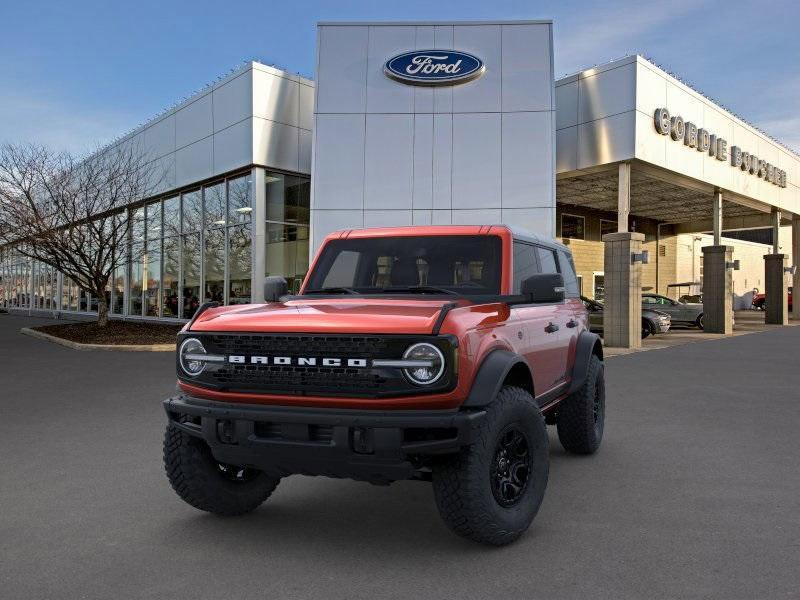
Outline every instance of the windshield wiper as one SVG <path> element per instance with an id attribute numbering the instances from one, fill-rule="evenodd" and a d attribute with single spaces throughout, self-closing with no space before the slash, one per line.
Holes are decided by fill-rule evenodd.
<path id="1" fill-rule="evenodd" d="M 449 289 L 426 285 L 419 285 L 417 286 L 389 287 L 381 289 L 381 292 L 391 293 L 396 292 L 405 293 L 403 292 L 414 293 L 436 293 L 452 295 L 458 295 L 458 293 Z"/>
<path id="2" fill-rule="evenodd" d="M 306 290 L 303 294 L 345 294 L 360 295 L 360 293 L 352 288 L 344 287 L 325 287 L 318 289 L 310 290 Z"/>

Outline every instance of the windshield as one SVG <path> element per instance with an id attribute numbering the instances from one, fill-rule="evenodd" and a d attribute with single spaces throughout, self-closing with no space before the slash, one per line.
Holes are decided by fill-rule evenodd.
<path id="1" fill-rule="evenodd" d="M 463 295 L 500 294 L 501 257 L 502 249 L 499 236 L 415 236 L 388 238 L 367 238 L 336 240 L 327 243 L 308 279 L 305 294 L 335 293 L 340 294 L 393 294 L 397 293 Z"/>

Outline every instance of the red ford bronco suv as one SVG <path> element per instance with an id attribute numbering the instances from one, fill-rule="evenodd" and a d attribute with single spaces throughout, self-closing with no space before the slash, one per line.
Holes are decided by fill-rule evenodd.
<path id="1" fill-rule="evenodd" d="M 597 336 L 589 332 L 570 252 L 561 244 L 501 226 L 430 226 L 340 231 L 325 238 L 298 295 L 288 296 L 285 279 L 272 277 L 265 282 L 266 304 L 229 306 L 203 305 L 178 336 L 176 361 L 180 394 L 163 402 L 168 418 L 163 454 L 168 478 L 180 497 L 194 507 L 224 516 L 254 511 L 273 492 L 282 477 L 295 474 L 342 477 L 382 484 L 405 479 L 431 481 L 441 517 L 456 534 L 495 545 L 510 543 L 526 531 L 541 505 L 548 478 L 548 424 L 554 424 L 565 450 L 590 455 L 601 445 L 604 417 L 604 377 L 602 347 Z"/>

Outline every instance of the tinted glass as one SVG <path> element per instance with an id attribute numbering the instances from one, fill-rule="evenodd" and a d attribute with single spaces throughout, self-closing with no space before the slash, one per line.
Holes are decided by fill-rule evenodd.
<path id="1" fill-rule="evenodd" d="M 183 296 L 183 318 L 191 318 L 199 307 L 200 303 L 200 236 L 198 232 L 194 234 L 186 235 L 182 236 L 182 276 L 183 280 L 181 285 Z"/>
<path id="2" fill-rule="evenodd" d="M 585 230 L 584 232 L 585 221 L 583 217 L 572 215 L 562 214 L 562 238 L 578 239 L 583 240 L 585 237 Z"/>
<path id="3" fill-rule="evenodd" d="M 145 316 L 159 317 L 161 296 L 160 292 L 161 274 L 161 245 L 160 240 L 148 242 L 147 247 L 147 251 L 143 258 L 144 271 L 145 301 Z"/>
<path id="4" fill-rule="evenodd" d="M 415 236 L 407 237 L 335 240 L 326 245 L 308 284 L 307 291 L 318 290 L 328 287 L 346 287 L 362 293 L 392 293 L 405 291 L 416 286 L 433 286 L 467 295 L 498 294 L 500 290 L 501 260 L 501 240 L 495 236 Z"/>
<path id="5" fill-rule="evenodd" d="M 267 223 L 266 260 L 266 275 L 280 275 L 287 280 L 288 288 L 291 293 L 297 293 L 308 268 L 308 258 L 309 244 L 308 227 L 297 225 Z"/>
<path id="6" fill-rule="evenodd" d="M 132 316 L 141 316 L 142 312 L 142 306 L 143 278 L 142 264 L 144 249 L 142 243 L 137 243 L 132 246 L 132 261 L 130 267 L 129 290 L 129 303 L 128 314 Z"/>
<path id="7" fill-rule="evenodd" d="M 561 270 L 564 280 L 566 297 L 577 297 L 580 295 L 580 291 L 573 261 L 571 255 L 565 252 L 559 251 L 559 259 Z"/>
<path id="8" fill-rule="evenodd" d="M 202 209 L 200 189 L 182 194 L 182 207 L 183 233 L 197 231 L 201 228 Z"/>
<path id="9" fill-rule="evenodd" d="M 147 239 L 151 240 L 160 238 L 162 235 L 161 208 L 160 202 L 155 202 L 147 205 L 146 208 L 146 233 Z"/>
<path id="10" fill-rule="evenodd" d="M 555 253 L 553 250 L 537 246 L 536 249 L 539 260 L 540 268 L 542 273 L 558 273 L 558 270 Z"/>
<path id="11" fill-rule="evenodd" d="M 210 186 L 204 188 L 205 222 L 207 227 L 218 227 L 226 225 L 226 206 L 225 183 L 220 181 L 220 183 Z"/>
<path id="12" fill-rule="evenodd" d="M 242 304 L 249 303 L 251 298 L 251 274 L 252 270 L 251 247 L 251 233 L 248 224 L 229 228 L 229 304 Z"/>
<path id="13" fill-rule="evenodd" d="M 168 317 L 178 317 L 179 279 L 179 237 L 169 237 L 164 239 L 163 246 L 163 272 L 162 276 L 163 296 L 163 316 Z"/>
<path id="14" fill-rule="evenodd" d="M 205 301 L 216 301 L 222 303 L 224 298 L 225 229 L 215 229 L 206 231 L 205 238 L 205 292 L 204 297 Z"/>
<path id="15" fill-rule="evenodd" d="M 534 246 L 520 242 L 514 242 L 514 274 L 513 289 L 512 293 L 517 294 L 521 293 L 521 284 L 523 280 L 535 274 L 539 273 L 539 269 Z"/>
<path id="16" fill-rule="evenodd" d="M 180 234 L 180 200 L 178 196 L 165 199 L 163 203 L 163 227 L 165 236 L 170 236 Z"/>
<path id="17" fill-rule="evenodd" d="M 230 224 L 243 223 L 249 223 L 252 215 L 252 210 L 250 196 L 250 175 L 246 175 L 228 181 L 228 187 L 229 216 L 228 220 Z"/>

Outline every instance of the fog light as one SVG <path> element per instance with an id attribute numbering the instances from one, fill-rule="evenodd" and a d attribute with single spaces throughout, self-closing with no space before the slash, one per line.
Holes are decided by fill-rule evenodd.
<path id="1" fill-rule="evenodd" d="M 445 364 L 444 357 L 440 350 L 434 345 L 427 343 L 419 343 L 413 345 L 407 349 L 403 356 L 404 360 L 416 362 L 416 365 L 405 368 L 404 372 L 411 381 L 419 385 L 429 385 L 440 379 L 444 371 Z"/>

